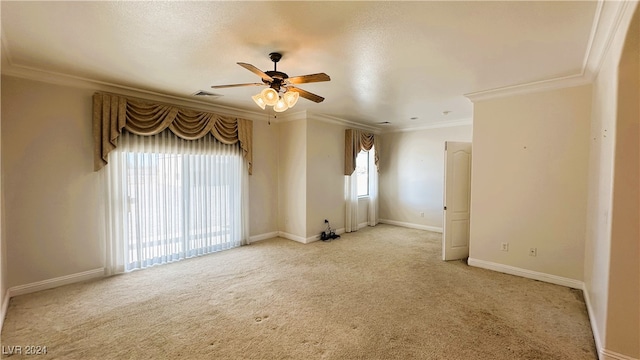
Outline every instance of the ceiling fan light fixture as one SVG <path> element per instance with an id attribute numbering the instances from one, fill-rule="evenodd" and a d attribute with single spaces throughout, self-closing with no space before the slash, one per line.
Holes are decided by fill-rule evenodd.
<path id="1" fill-rule="evenodd" d="M 289 107 L 287 104 L 287 103 L 283 97 L 280 97 L 277 101 L 273 108 L 275 112 L 282 112 L 288 109 Z"/>
<path id="2" fill-rule="evenodd" d="M 262 109 L 265 110 L 267 105 L 274 107 L 275 112 L 282 112 L 295 106 L 300 96 L 301 97 L 316 103 L 321 103 L 325 98 L 294 86 L 296 84 L 330 81 L 330 77 L 324 73 L 309 74 L 300 76 L 290 77 L 285 73 L 277 70 L 276 64 L 282 57 L 281 53 L 274 52 L 269 54 L 270 59 L 274 64 L 274 70 L 270 71 L 263 71 L 251 64 L 239 62 L 237 64 L 244 68 L 261 77 L 262 83 L 245 83 L 239 84 L 217 85 L 211 87 L 216 89 L 225 88 L 231 88 L 249 86 L 260 86 L 267 85 L 267 88 L 252 97 L 253 101 Z"/>
<path id="3" fill-rule="evenodd" d="M 260 95 L 261 95 L 266 105 L 273 106 L 278 102 L 279 98 L 278 92 L 272 88 L 269 87 L 261 91 Z"/>
<path id="4" fill-rule="evenodd" d="M 284 93 L 283 97 L 288 107 L 288 108 L 292 108 L 297 102 L 299 98 L 299 93 L 295 91 L 289 90 L 288 91 Z"/>
<path id="5" fill-rule="evenodd" d="M 266 104 L 263 98 L 261 93 L 258 94 L 253 96 L 252 97 L 252 98 L 256 104 L 264 110 L 266 106 Z"/>

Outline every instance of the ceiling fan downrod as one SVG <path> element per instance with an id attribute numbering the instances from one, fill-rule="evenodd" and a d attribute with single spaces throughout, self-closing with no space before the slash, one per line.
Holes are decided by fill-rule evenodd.
<path id="1" fill-rule="evenodd" d="M 279 62 L 282 57 L 282 54 L 277 52 L 273 52 L 269 54 L 269 56 L 272 62 L 274 62 L 274 72 L 278 71 L 277 70 L 277 62 Z"/>

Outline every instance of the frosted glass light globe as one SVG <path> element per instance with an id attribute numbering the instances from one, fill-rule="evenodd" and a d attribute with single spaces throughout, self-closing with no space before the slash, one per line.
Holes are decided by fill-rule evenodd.
<path id="1" fill-rule="evenodd" d="M 290 109 L 291 108 L 297 103 L 299 97 L 299 93 L 295 91 L 289 90 L 291 91 L 288 91 L 283 95 L 284 99 Z"/>
<path id="2" fill-rule="evenodd" d="M 273 109 L 274 109 L 275 112 L 282 112 L 288 109 L 289 107 L 286 102 L 284 98 L 280 97 L 276 104 L 275 104 Z"/>
<path id="3" fill-rule="evenodd" d="M 263 109 L 265 109 L 266 104 L 261 94 L 262 93 L 252 96 L 252 98 L 257 105 Z"/>
<path id="4" fill-rule="evenodd" d="M 277 103 L 279 99 L 278 92 L 271 88 L 267 88 L 261 91 L 261 95 L 266 105 L 273 106 Z"/>

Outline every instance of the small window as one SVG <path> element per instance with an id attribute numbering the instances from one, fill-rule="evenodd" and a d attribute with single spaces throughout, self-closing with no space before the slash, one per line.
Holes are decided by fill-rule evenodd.
<path id="1" fill-rule="evenodd" d="M 356 165 L 357 187 L 357 193 L 359 197 L 368 196 L 369 194 L 369 151 L 361 151 L 357 156 L 356 161 Z"/>

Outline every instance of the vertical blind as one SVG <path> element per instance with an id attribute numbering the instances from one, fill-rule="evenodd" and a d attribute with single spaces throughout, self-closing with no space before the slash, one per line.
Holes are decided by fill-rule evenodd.
<path id="1" fill-rule="evenodd" d="M 140 136 L 125 132 L 121 136 L 117 147 L 109 156 L 109 165 L 107 169 L 108 228 L 107 264 L 112 273 L 137 269 L 240 246 L 248 234 L 247 204 L 248 182 L 242 151 L 239 146 L 222 144 L 209 135 L 197 140 L 183 140 L 166 130 L 154 136 Z"/>

